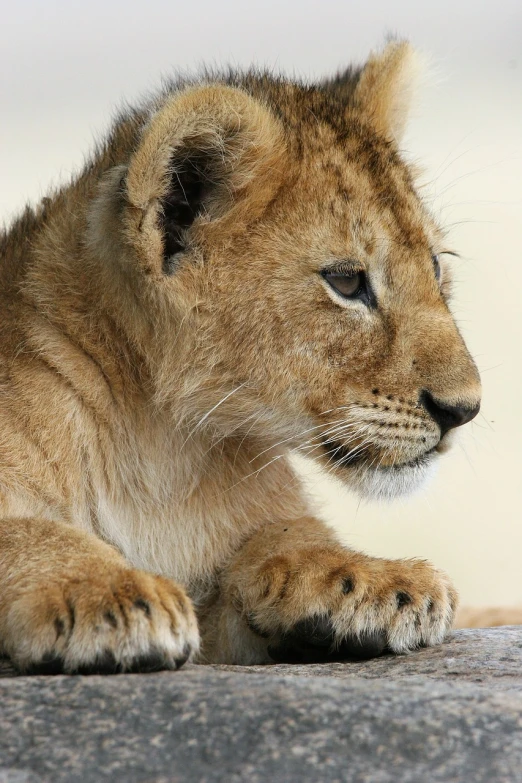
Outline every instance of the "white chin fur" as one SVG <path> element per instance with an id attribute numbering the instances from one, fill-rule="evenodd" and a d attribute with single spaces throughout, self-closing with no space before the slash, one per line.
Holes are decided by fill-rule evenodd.
<path id="1" fill-rule="evenodd" d="M 369 469 L 361 467 L 356 470 L 350 478 L 350 485 L 364 498 L 374 500 L 389 500 L 416 492 L 433 476 L 436 470 L 436 458 L 432 457 L 418 465 L 388 468 Z"/>

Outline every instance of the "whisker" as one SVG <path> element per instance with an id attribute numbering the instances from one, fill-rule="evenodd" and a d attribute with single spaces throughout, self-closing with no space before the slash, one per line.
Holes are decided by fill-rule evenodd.
<path id="1" fill-rule="evenodd" d="M 236 450 L 234 459 L 233 464 L 235 466 L 239 452 L 245 440 L 248 436 L 257 423 L 265 416 L 264 411 L 257 416 L 252 424 L 247 431 L 243 436 Z"/>
<path id="2" fill-rule="evenodd" d="M 243 477 L 232 485 L 228 487 L 226 491 L 230 491 L 237 486 L 251 477 L 259 474 L 266 468 L 276 461 L 282 458 L 288 456 L 283 453 L 276 456 L 268 462 L 263 465 L 259 468 L 255 470 Z"/>
<path id="3" fill-rule="evenodd" d="M 216 409 L 219 407 L 234 394 L 246 385 L 247 382 L 244 382 L 234 389 L 227 394 L 206 413 L 189 433 L 182 445 L 181 448 L 183 448 L 193 435 Z"/>
<path id="4" fill-rule="evenodd" d="M 344 443 L 340 444 L 339 448 L 345 447 L 358 438 L 360 434 L 359 432 L 352 434 L 352 437 L 344 441 Z M 314 445 L 310 445 L 305 448 L 310 449 L 306 454 L 308 457 L 314 450 L 321 448 L 324 444 L 321 442 Z M 297 452 L 299 448 L 291 450 Z"/>
<path id="5" fill-rule="evenodd" d="M 210 446 L 203 454 L 204 457 L 221 442 L 231 437 L 232 434 L 242 427 L 256 415 L 252 414 L 245 419 L 241 421 L 232 428 L 225 433 L 219 436 L 216 440 L 212 441 Z"/>
<path id="6" fill-rule="evenodd" d="M 491 422 L 487 420 L 487 419 L 481 410 L 480 412 L 479 410 L 479 414 L 481 418 L 485 421 L 489 429 L 494 432 L 495 430 L 495 428 L 491 426 Z"/>
<path id="7" fill-rule="evenodd" d="M 350 424 L 331 429 L 330 432 L 322 434 L 311 439 L 301 446 L 297 447 L 291 451 L 297 451 L 304 448 L 308 448 L 314 450 L 323 445 L 322 440 L 319 444 L 312 445 L 314 441 L 326 434 L 330 435 L 341 436 L 343 435 L 351 429 L 355 429 L 349 442 L 365 432 L 370 425 L 362 425 Z"/>
<path id="8" fill-rule="evenodd" d="M 292 440 L 294 440 L 309 432 L 326 427 L 330 427 L 335 424 L 345 422 L 345 419 L 339 419 L 332 422 L 325 422 L 324 424 L 316 425 L 307 429 L 303 430 L 299 433 L 288 437 L 276 443 L 271 445 L 262 451 L 249 461 L 255 461 L 258 457 L 274 448 Z M 332 412 L 336 412 L 344 410 L 348 410 L 353 407 L 357 407 L 357 403 L 353 403 L 343 406 L 339 406 L 323 411 L 317 415 L 321 416 Z"/>
<path id="9" fill-rule="evenodd" d="M 254 461 L 268 451 L 289 441 L 294 440 L 300 437 L 308 432 L 318 429 L 330 426 L 333 423 L 328 422 L 323 424 L 312 427 L 302 431 L 295 435 L 290 436 L 276 443 L 271 445 L 260 452 L 254 457 L 249 461 L 252 462 Z M 337 420 L 340 422 L 343 420 Z"/>

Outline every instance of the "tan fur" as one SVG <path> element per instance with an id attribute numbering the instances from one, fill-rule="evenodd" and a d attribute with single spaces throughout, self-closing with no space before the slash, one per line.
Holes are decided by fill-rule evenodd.
<path id="1" fill-rule="evenodd" d="M 378 632 L 397 653 L 441 641 L 450 626 L 457 598 L 447 578 L 424 562 L 379 560 L 349 551 L 312 514 L 287 455 L 300 448 L 361 492 L 391 496 L 413 485 L 429 450 L 434 458 L 448 440 L 420 400 L 423 389 L 446 405 L 476 407 L 481 392 L 477 372 L 458 332 L 433 271 L 432 254 L 445 251 L 443 234 L 426 212 L 395 144 L 405 122 L 409 47 L 394 43 L 364 67 L 312 88 L 258 74 L 210 77 L 202 83 L 174 85 L 150 104 L 120 120 L 106 144 L 74 182 L 22 216 L 2 238 L 0 352 L 0 646 L 24 670 L 56 665 L 67 671 L 175 667 L 200 649 L 194 613 L 181 585 L 195 603 L 202 640 L 200 661 L 264 662 L 307 618 L 330 618 L 333 650 L 347 638 L 363 639 Z M 332 263 L 356 264 L 369 278 L 378 306 L 340 299 L 319 272 Z M 187 213 L 196 193 L 201 206 L 179 231 L 170 224 Z M 333 460 L 331 441 L 346 451 L 345 465 Z"/>
<path id="2" fill-rule="evenodd" d="M 455 618 L 455 628 L 474 628 L 495 627 L 507 625 L 522 625 L 522 607 L 518 606 L 507 606 L 502 607 L 463 607 L 459 609 Z"/>

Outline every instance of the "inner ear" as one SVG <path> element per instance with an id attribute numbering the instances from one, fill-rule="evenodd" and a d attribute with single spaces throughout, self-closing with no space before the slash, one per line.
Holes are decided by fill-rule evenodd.
<path id="1" fill-rule="evenodd" d="M 131 154 L 125 179 L 127 208 L 123 217 L 125 241 L 132 246 L 134 255 L 141 268 L 154 278 L 175 272 L 182 254 L 192 251 L 196 244 L 207 242 L 224 219 L 233 224 L 239 214 L 251 215 L 262 209 L 272 193 L 286 150 L 282 126 L 267 108 L 241 90 L 219 84 L 208 84 L 180 91 L 170 96 L 144 127 L 138 146 Z"/>
<path id="2" fill-rule="evenodd" d="M 192 153 L 176 156 L 172 163 L 169 188 L 161 203 L 159 215 L 159 226 L 163 236 L 163 272 L 169 275 L 174 273 L 178 260 L 178 255 L 186 250 L 189 242 L 188 232 L 196 219 L 206 211 L 206 206 L 211 198 L 212 192 L 217 186 L 217 167 L 209 154 L 199 151 L 193 151 Z"/>

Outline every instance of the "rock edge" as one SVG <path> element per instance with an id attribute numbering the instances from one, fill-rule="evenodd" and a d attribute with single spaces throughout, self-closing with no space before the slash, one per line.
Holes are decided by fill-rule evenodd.
<path id="1" fill-rule="evenodd" d="M 387 656 L 367 662 L 312 665 L 234 666 L 187 666 L 180 671 L 145 675 L 29 677 L 15 677 L 6 662 L 0 663 L 0 783 L 16 783 L 121 781 L 125 783 L 243 783 L 302 783 L 309 780 L 324 783 L 409 783 L 451 781 L 482 783 L 522 783 L 522 627 L 456 631 L 446 644 L 399 657 Z"/>

